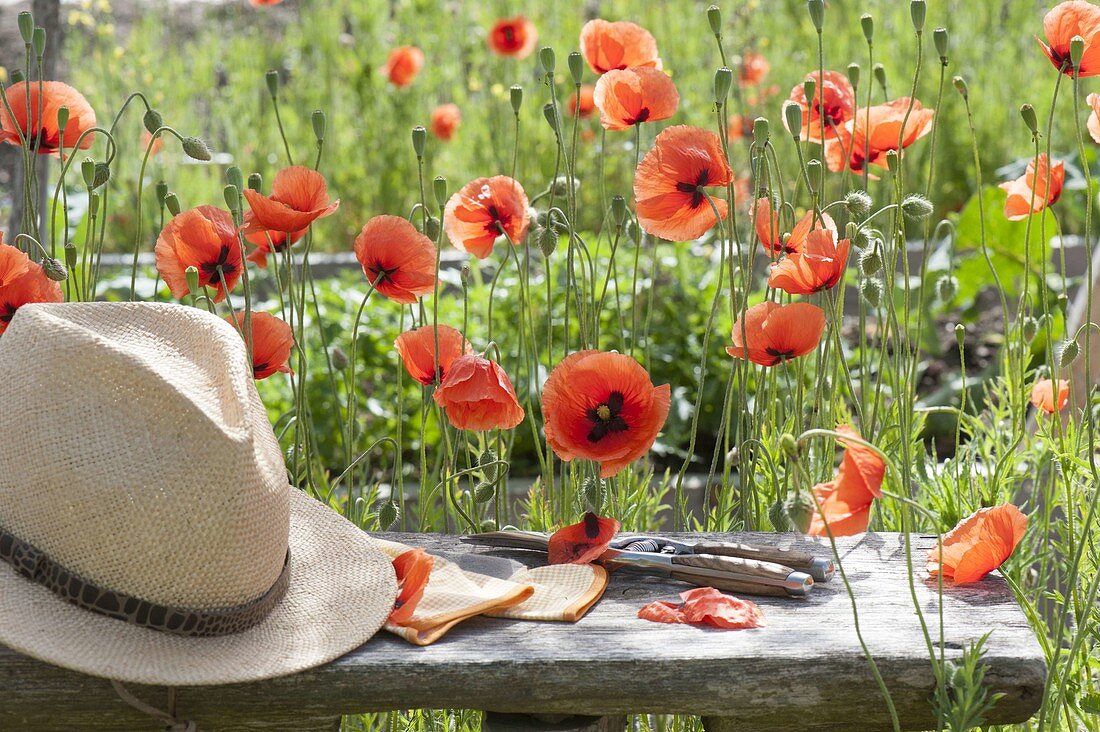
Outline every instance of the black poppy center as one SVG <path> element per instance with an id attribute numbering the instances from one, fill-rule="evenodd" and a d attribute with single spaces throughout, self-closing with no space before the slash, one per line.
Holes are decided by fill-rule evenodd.
<path id="1" fill-rule="evenodd" d="M 600 530 L 598 516 L 592 512 L 587 512 L 584 517 L 584 528 L 585 534 L 588 539 L 593 540 L 599 537 Z"/>
<path id="2" fill-rule="evenodd" d="M 14 305 L 7 304 L 0 308 L 0 323 L 9 324 L 13 318 L 17 309 Z"/>
<path id="3" fill-rule="evenodd" d="M 640 124 L 648 120 L 651 114 L 649 107 L 642 107 L 634 117 L 626 120 L 628 125 L 633 125 Z"/>
<path id="4" fill-rule="evenodd" d="M 605 401 L 589 409 L 586 415 L 592 426 L 587 436 L 589 442 L 598 442 L 611 433 L 628 431 L 629 427 L 621 415 L 624 402 L 624 395 L 620 392 L 613 390 Z"/>
<path id="5" fill-rule="evenodd" d="M 49 152 L 53 152 L 59 150 L 60 137 L 60 133 L 52 133 L 45 128 L 41 128 L 36 134 L 32 135 L 28 133 L 23 133 L 28 137 L 27 142 L 31 151 L 38 152 L 44 151 Z"/>
<path id="6" fill-rule="evenodd" d="M 202 272 L 206 275 L 209 283 L 215 286 L 220 283 L 221 275 L 227 278 L 236 271 L 236 266 L 228 263 L 228 259 L 230 251 L 229 245 L 222 245 L 217 260 L 203 263 L 200 268 Z M 222 274 L 219 276 L 219 268 Z"/>
<path id="7" fill-rule="evenodd" d="M 765 349 L 768 354 L 776 359 L 784 361 L 788 359 L 793 358 L 795 354 L 793 349 L 781 350 L 773 347 L 769 347 Z"/>
<path id="8" fill-rule="evenodd" d="M 514 44 L 515 40 L 515 30 L 511 27 L 505 27 L 503 30 L 504 39 L 507 44 L 510 45 Z"/>
<path id="9" fill-rule="evenodd" d="M 703 168 L 698 174 L 694 182 L 677 182 L 676 189 L 681 192 L 692 194 L 691 204 L 691 208 L 698 208 L 704 201 L 705 195 L 702 189 L 706 187 L 709 183 L 710 175 L 709 169 Z"/>
<path id="10" fill-rule="evenodd" d="M 488 229 L 495 237 L 506 231 L 511 221 L 511 216 L 506 213 L 502 213 L 496 205 L 491 205 L 486 208 L 490 218 L 490 221 L 487 226 Z"/>

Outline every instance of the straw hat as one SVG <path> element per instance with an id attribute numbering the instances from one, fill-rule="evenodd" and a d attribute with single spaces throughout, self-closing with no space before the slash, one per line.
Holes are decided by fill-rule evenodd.
<path id="1" fill-rule="evenodd" d="M 229 323 L 197 309 L 172 304 L 33 304 L 21 308 L 0 341 L 0 643 L 52 664 L 118 681 L 172 686 L 234 683 L 280 676 L 328 662 L 365 642 L 381 627 L 393 606 L 397 584 L 388 558 L 354 525 L 289 485 L 282 455 L 256 390 L 242 339 Z"/>

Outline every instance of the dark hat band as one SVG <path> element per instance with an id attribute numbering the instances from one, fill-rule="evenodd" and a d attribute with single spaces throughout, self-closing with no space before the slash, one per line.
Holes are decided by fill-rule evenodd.
<path id="1" fill-rule="evenodd" d="M 290 571 L 290 553 L 288 548 L 281 573 L 272 586 L 261 596 L 242 605 L 206 610 L 187 609 L 161 605 L 96 586 L 56 562 L 35 547 L 0 528 L 0 560 L 9 564 L 22 576 L 45 587 L 66 601 L 83 609 L 143 627 L 189 637 L 221 636 L 244 631 L 260 623 L 283 597 L 288 587 Z"/>

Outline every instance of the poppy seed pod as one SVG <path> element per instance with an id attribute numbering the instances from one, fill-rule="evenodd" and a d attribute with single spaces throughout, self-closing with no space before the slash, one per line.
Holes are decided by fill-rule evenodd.
<path id="1" fill-rule="evenodd" d="M 769 141 L 770 135 L 770 123 L 765 117 L 758 117 L 754 119 L 752 127 L 754 142 L 757 146 L 764 146 Z"/>
<path id="2" fill-rule="evenodd" d="M 81 163 L 81 171 L 86 187 L 90 189 L 94 188 L 95 170 L 95 163 L 93 159 L 85 157 Z"/>
<path id="3" fill-rule="evenodd" d="M 626 202 L 624 197 L 620 195 L 615 195 L 611 201 L 611 212 L 616 225 L 621 227 L 626 220 L 628 212 Z"/>
<path id="4" fill-rule="evenodd" d="M 46 44 L 46 32 L 44 28 L 40 26 L 36 26 L 33 31 L 32 36 L 32 46 L 34 50 L 35 56 L 41 59 L 44 55 Z"/>
<path id="5" fill-rule="evenodd" d="M 170 191 L 165 197 L 164 202 L 165 206 L 173 216 L 179 215 L 181 211 L 181 205 L 177 195 Z"/>
<path id="6" fill-rule="evenodd" d="M 873 76 L 875 80 L 883 90 L 885 95 L 887 85 L 885 67 L 880 63 L 876 63 L 873 68 Z"/>
<path id="7" fill-rule="evenodd" d="M 1032 105 L 1028 104 L 1025 104 L 1020 107 L 1020 114 L 1025 124 L 1034 137 L 1038 133 L 1038 125 L 1036 113 Z"/>
<path id="8" fill-rule="evenodd" d="M 856 63 L 850 63 L 847 68 L 847 75 L 850 82 L 854 88 L 858 88 L 861 74 L 860 66 Z"/>
<path id="9" fill-rule="evenodd" d="M 544 116 L 551 128 L 556 134 L 560 134 L 560 121 L 558 118 L 558 112 L 555 104 L 551 103 L 546 103 L 543 107 L 543 112 Z"/>
<path id="10" fill-rule="evenodd" d="M 707 16 L 709 24 L 713 33 L 716 37 L 721 38 L 721 24 L 722 26 L 721 11 L 717 5 L 710 5 L 707 9 Z"/>
<path id="11" fill-rule="evenodd" d="M 427 132 L 425 127 L 419 125 L 412 128 L 411 136 L 414 152 L 417 158 L 422 158 L 424 153 L 426 141 Z"/>
<path id="12" fill-rule="evenodd" d="M 233 213 L 239 212 L 240 208 L 240 190 L 234 184 L 229 184 L 223 187 L 223 198 L 229 210 Z"/>
<path id="13" fill-rule="evenodd" d="M 248 189 L 259 192 L 261 190 L 263 181 L 261 173 L 251 173 L 248 178 Z"/>
<path id="14" fill-rule="evenodd" d="M 800 139 L 802 120 L 802 109 L 798 103 L 791 101 L 786 101 L 783 106 L 783 113 L 787 129 L 796 141 Z"/>
<path id="15" fill-rule="evenodd" d="M 874 29 L 874 24 L 873 17 L 869 14 L 862 14 L 860 21 L 863 33 L 865 37 L 866 41 L 869 45 L 873 43 Z"/>
<path id="16" fill-rule="evenodd" d="M 948 32 L 946 28 L 942 27 L 938 27 L 933 32 L 933 38 L 934 44 L 943 66 L 948 65 Z"/>
<path id="17" fill-rule="evenodd" d="M 277 71 L 272 69 L 267 71 L 265 75 L 265 82 L 270 95 L 273 99 L 277 97 L 279 89 L 279 75 Z"/>
<path id="18" fill-rule="evenodd" d="M 817 85 L 815 80 L 811 77 L 804 80 L 803 85 L 802 84 L 806 100 L 814 100 Z"/>
<path id="19" fill-rule="evenodd" d="M 955 76 L 953 79 L 953 86 L 964 99 L 968 98 L 968 88 L 964 79 L 960 76 Z"/>
<path id="20" fill-rule="evenodd" d="M 25 44 L 31 44 L 34 27 L 34 22 L 32 14 L 26 11 L 18 13 L 17 21 L 20 34 Z"/>
<path id="21" fill-rule="evenodd" d="M 163 119 L 161 114 L 150 107 L 143 116 L 143 124 L 146 130 L 151 134 L 156 133 L 163 125 Z"/>
<path id="22" fill-rule="evenodd" d="M 91 193 L 89 196 L 89 217 L 94 220 L 98 214 L 100 199 L 99 193 Z"/>
<path id="23" fill-rule="evenodd" d="M 197 267 L 191 266 L 186 267 L 185 274 L 187 287 L 189 294 L 196 295 L 200 293 L 201 289 L 199 282 L 199 273 Z"/>
<path id="24" fill-rule="evenodd" d="M 321 143 L 325 138 L 327 125 L 327 118 L 323 110 L 313 110 L 311 117 L 311 122 L 316 140 Z"/>
<path id="25" fill-rule="evenodd" d="M 860 281 L 860 292 L 865 301 L 873 308 L 878 308 L 881 302 L 882 286 L 881 282 L 876 278 L 867 278 Z"/>
<path id="26" fill-rule="evenodd" d="M 958 345 L 961 347 L 965 340 L 965 334 L 966 330 L 964 324 L 958 323 L 954 328 L 955 337 Z"/>
<path id="27" fill-rule="evenodd" d="M 806 162 L 807 171 L 812 181 L 820 180 L 821 168 L 822 164 L 820 160 L 812 159 Z"/>
<path id="28" fill-rule="evenodd" d="M 73 242 L 69 241 L 65 243 L 64 250 L 65 261 L 66 267 L 70 270 L 74 269 L 78 263 L 78 252 Z"/>
<path id="29" fill-rule="evenodd" d="M 824 4 L 824 0 L 808 0 L 807 5 L 807 9 L 812 22 L 816 29 L 819 33 L 823 30 L 825 9 Z"/>
<path id="30" fill-rule="evenodd" d="M 446 205 L 448 198 L 447 179 L 442 176 L 436 176 L 433 180 L 433 193 L 437 202 L 438 206 L 442 207 Z"/>
<path id="31" fill-rule="evenodd" d="M 57 112 L 57 121 L 59 132 L 60 130 L 62 135 L 68 124 L 70 113 L 68 106 L 61 106 Z"/>
<path id="32" fill-rule="evenodd" d="M 518 115 L 522 105 L 523 95 L 523 88 L 519 84 L 510 86 L 510 101 L 514 114 Z"/>
<path id="33" fill-rule="evenodd" d="M 723 67 L 716 70 L 714 77 L 714 88 L 715 102 L 720 106 L 725 104 L 732 85 L 733 77 L 733 73 L 731 69 Z"/>
<path id="34" fill-rule="evenodd" d="M 1079 347 L 1076 340 L 1070 340 L 1063 343 L 1059 351 L 1059 367 L 1064 369 L 1069 367 L 1076 359 L 1079 353 Z"/>
<path id="35" fill-rule="evenodd" d="M 545 73 L 550 74 L 554 73 L 556 65 L 556 56 L 554 50 L 548 46 L 544 46 L 539 51 L 539 61 Z"/>
<path id="36" fill-rule="evenodd" d="M 910 11 L 912 23 L 917 34 L 922 33 L 926 17 L 926 4 L 925 0 L 911 0 L 910 5 Z"/>
<path id="37" fill-rule="evenodd" d="M 232 185 L 238 189 L 238 191 L 244 188 L 244 183 L 242 171 L 239 167 L 234 165 L 226 169 L 226 180 L 228 184 Z"/>
<path id="38" fill-rule="evenodd" d="M 582 55 L 577 50 L 569 53 L 567 60 L 567 64 L 572 78 L 575 84 L 580 84 L 583 78 L 584 60 Z"/>
<path id="39" fill-rule="evenodd" d="M 1079 69 L 1081 59 L 1083 55 L 1085 42 L 1082 36 L 1076 35 L 1070 40 L 1070 59 L 1074 69 Z"/>
<path id="40" fill-rule="evenodd" d="M 44 272 L 49 279 L 57 282 L 64 281 L 68 278 L 68 273 L 64 264 L 56 258 L 50 257 L 46 257 L 40 262 Z"/>
<path id="41" fill-rule="evenodd" d="M 187 137 L 183 139 L 182 146 L 185 153 L 190 157 L 196 160 L 203 161 L 210 161 L 212 158 L 212 154 L 206 143 L 201 139 L 197 137 Z"/>

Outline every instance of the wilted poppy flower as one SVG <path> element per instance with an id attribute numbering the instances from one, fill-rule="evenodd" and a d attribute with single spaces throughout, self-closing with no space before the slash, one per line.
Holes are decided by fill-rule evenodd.
<path id="1" fill-rule="evenodd" d="M 593 101 L 600 114 L 600 120 L 603 127 L 609 130 L 623 130 L 647 121 L 655 121 L 669 118 L 675 113 L 679 103 L 679 95 L 671 78 L 662 71 L 649 67 L 637 67 L 620 70 L 612 70 L 602 75 L 595 86 Z"/>
<path id="2" fill-rule="evenodd" d="M 794 295 L 804 295 L 832 288 L 840 281 L 846 268 L 850 246 L 849 239 L 837 241 L 835 233 L 827 230 L 817 229 L 809 232 L 805 243 L 800 250 L 789 254 L 778 262 L 772 264 L 768 281 L 768 285 Z"/>
<path id="3" fill-rule="evenodd" d="M 396 574 L 398 587 L 398 594 L 392 611 L 387 621 L 396 625 L 404 625 L 412 619 L 416 606 L 422 598 L 434 563 L 434 558 L 422 549 L 416 548 L 403 552 L 391 561 Z"/>
<path id="4" fill-rule="evenodd" d="M 584 118 L 590 116 L 595 109 L 594 98 L 594 86 L 589 84 L 580 85 L 579 93 L 572 93 L 568 96 L 567 105 L 567 113 L 571 116 Z"/>
<path id="5" fill-rule="evenodd" d="M 292 369 L 287 365 L 294 342 L 292 327 L 283 320 L 269 313 L 263 312 L 253 312 L 251 316 L 253 373 L 256 380 L 263 380 L 278 372 L 293 373 Z M 246 321 L 245 313 L 239 312 L 224 318 L 239 329 L 243 330 Z"/>
<path id="6" fill-rule="evenodd" d="M 760 627 L 764 625 L 763 611 L 755 603 L 726 595 L 711 587 L 700 587 L 680 593 L 681 603 L 661 601 L 648 604 L 639 610 L 637 616 L 641 619 L 670 624 L 696 624 L 725 629 L 740 629 Z"/>
<path id="7" fill-rule="evenodd" d="M 773 256 L 783 252 L 790 253 L 799 252 L 804 250 L 810 231 L 828 231 L 835 241 L 838 232 L 835 223 L 830 214 L 824 213 L 817 216 L 813 210 L 808 211 L 796 224 L 786 239 L 782 236 L 778 212 L 774 210 L 770 196 L 763 196 L 756 201 L 754 224 L 757 236 L 765 250 Z"/>
<path id="8" fill-rule="evenodd" d="M 449 103 L 437 106 L 430 115 L 430 129 L 437 138 L 443 141 L 450 141 L 461 122 L 461 112 L 457 105 Z"/>
<path id="9" fill-rule="evenodd" d="M 1051 63 L 1065 74 L 1072 76 L 1074 72 L 1071 61 L 1070 50 L 1070 43 L 1075 36 L 1080 36 L 1084 41 L 1084 49 L 1080 62 L 1079 77 L 1086 77 L 1100 74 L 1100 40 L 1097 36 L 1100 31 L 1100 8 L 1084 0 L 1070 0 L 1059 4 L 1045 14 L 1043 22 L 1047 43 L 1036 38 Z"/>
<path id="10" fill-rule="evenodd" d="M 409 45 L 395 48 L 390 52 L 382 69 L 392 84 L 398 87 L 404 87 L 411 84 L 422 68 L 425 60 L 424 54 L 418 47 Z"/>
<path id="11" fill-rule="evenodd" d="M 717 134 L 697 127 L 681 125 L 667 128 L 658 135 L 652 148 L 641 161 L 635 174 L 634 189 L 640 225 L 649 233 L 666 239 L 684 241 L 698 238 L 717 223 L 714 208 L 724 220 L 729 204 L 723 199 L 713 198 L 714 209 L 703 192 L 706 187 L 725 186 L 734 178 L 726 159 Z"/>
<path id="12" fill-rule="evenodd" d="M 244 214 L 244 239 L 257 248 L 247 256 L 247 260 L 255 263 L 262 268 L 267 268 L 267 257 L 274 252 L 284 252 L 287 248 L 287 232 L 266 230 L 249 232 L 248 228 L 254 219 L 253 212 L 249 211 Z M 290 243 L 291 247 L 307 233 L 308 229 L 304 229 L 290 233 Z"/>
<path id="13" fill-rule="evenodd" d="M 580 522 L 561 528 L 550 537 L 548 548 L 548 564 L 589 564 L 599 559 L 620 529 L 620 522 L 614 518 L 600 517 L 588 511 Z"/>
<path id="14" fill-rule="evenodd" d="M 822 77 L 821 71 L 810 73 L 806 78 L 815 82 L 815 92 L 812 106 L 808 102 L 803 84 L 794 85 L 789 98 L 802 108 L 802 134 L 806 140 L 815 142 L 839 136 L 846 123 L 852 119 L 855 112 L 856 101 L 853 87 L 845 74 L 827 69 Z"/>
<path id="15" fill-rule="evenodd" d="M 71 86 L 57 81 L 34 82 L 29 84 L 29 114 L 28 109 L 28 82 L 15 83 L 4 90 L 8 105 L 0 104 L 0 140 L 20 146 L 20 131 L 27 140 L 31 150 L 40 154 L 60 154 L 61 131 L 58 127 L 58 110 L 62 107 L 68 107 L 69 118 L 64 130 L 64 146 L 66 150 L 73 150 L 82 134 L 96 126 L 96 114 L 83 95 Z M 80 141 L 80 149 L 90 148 L 94 140 L 95 134 L 89 134 Z M 11 108 L 11 114 L 7 113 L 9 104 Z"/>
<path id="16" fill-rule="evenodd" d="M 853 118 L 847 121 L 840 135 L 826 140 L 825 152 L 827 164 L 830 170 L 837 172 L 844 169 L 846 163 L 852 171 L 862 172 L 867 165 L 873 165 L 883 168 L 887 167 L 887 153 L 892 150 L 899 150 L 899 139 L 903 150 L 931 131 L 934 110 L 922 107 L 918 100 L 912 100 L 913 108 L 909 111 L 910 99 L 906 97 L 868 108 L 857 109 Z"/>
<path id="17" fill-rule="evenodd" d="M 885 474 L 885 463 L 875 451 L 860 443 L 840 439 L 841 444 L 846 448 L 841 465 L 832 481 L 816 485 L 813 490 L 821 510 L 814 513 L 807 534 L 815 536 L 827 536 L 826 523 L 833 536 L 846 536 L 866 531 L 869 524 L 871 507 L 874 500 L 882 495 L 882 484 Z M 858 433 L 847 425 L 840 425 L 836 431 L 844 435 L 859 438 Z"/>
<path id="18" fill-rule="evenodd" d="M 491 29 L 488 35 L 487 40 L 490 49 L 497 55 L 509 56 L 521 59 L 530 55 L 534 49 L 537 41 L 537 31 L 533 23 L 521 14 L 516 17 L 498 20 Z"/>
<path id="19" fill-rule="evenodd" d="M 614 69 L 624 69 L 632 67 L 648 67 L 661 68 L 656 41 L 650 32 L 638 25 L 627 21 L 609 22 L 598 18 L 585 23 L 581 30 L 580 39 L 581 50 L 590 68 L 599 75 Z"/>
<path id="20" fill-rule="evenodd" d="M 157 269 L 175 298 L 181 299 L 189 293 L 186 277 L 186 269 L 193 266 L 197 268 L 199 285 L 216 289 L 215 302 L 219 302 L 227 295 L 221 280 L 231 292 L 242 274 L 242 254 L 233 220 L 229 213 L 210 205 L 203 205 L 181 213 L 170 220 L 159 235 L 155 248 Z"/>
<path id="21" fill-rule="evenodd" d="M 444 410 L 450 423 L 458 429 L 481 431 L 496 429 L 510 429 L 518 425 L 524 419 L 524 411 L 518 402 L 513 386 L 507 375 L 499 365 L 479 355 L 458 356 L 453 362 L 433 396 L 435 400 Z"/>
<path id="22" fill-rule="evenodd" d="M 456 248 L 469 253 L 480 259 L 488 257 L 502 229 L 514 244 L 518 244 L 526 234 L 530 221 L 527 197 L 520 183 L 507 176 L 499 175 L 489 178 L 480 178 L 473 180 L 451 196 L 445 208 L 443 225 L 450 241 Z"/>
<path id="23" fill-rule="evenodd" d="M 443 325 L 436 327 L 428 325 L 405 332 L 398 336 L 394 344 L 410 376 L 425 385 L 441 382 L 448 372 L 455 359 L 472 352 L 470 344 L 464 339 L 459 331 L 449 326 Z M 436 367 L 437 343 L 439 361 Z"/>
<path id="24" fill-rule="evenodd" d="M 771 366 L 806 354 L 814 350 L 819 342 L 825 326 L 825 315 L 821 308 L 811 304 L 801 302 L 783 305 L 770 301 L 765 301 L 746 310 L 743 325 L 741 318 L 735 322 L 732 329 L 733 346 L 727 348 L 727 353 L 734 358 L 746 359 L 763 366 Z M 744 330 L 744 342 L 741 338 Z"/>
<path id="25" fill-rule="evenodd" d="M 1052 414 L 1063 409 L 1068 401 L 1069 391 L 1069 381 L 1059 379 L 1056 386 L 1050 378 L 1043 378 L 1036 381 L 1033 386 L 1030 401 L 1037 408 L 1047 413 Z"/>
<path id="26" fill-rule="evenodd" d="M 33 264 L 27 255 L 17 247 L 4 244 L 4 234 L 0 231 L 0 287 L 8 285 L 27 272 Z"/>
<path id="27" fill-rule="evenodd" d="M 739 70 L 738 79 L 739 86 L 748 87 L 757 85 L 764 79 L 770 69 L 770 65 L 763 55 L 752 51 L 743 54 Z"/>
<path id="28" fill-rule="evenodd" d="M 942 572 L 944 576 L 958 585 L 976 582 L 1001 565 L 1009 558 L 1023 537 L 1027 527 L 1027 518 L 1014 504 L 1004 504 L 980 509 L 962 521 L 942 538 L 942 548 L 938 545 L 931 550 L 928 557 L 927 568 L 932 575 Z"/>
<path id="29" fill-rule="evenodd" d="M 18 275 L 12 274 L 7 282 L 0 285 L 0 334 L 5 331 L 19 308 L 28 304 L 43 302 L 63 302 L 62 291 L 58 282 L 51 280 L 40 266 L 32 262 Z M 15 248 L 0 244 L 0 249 L 6 250 Z M 14 272 L 18 266 L 17 262 L 11 271 Z"/>
<path id="30" fill-rule="evenodd" d="M 1030 161 L 1024 175 L 1012 181 L 1001 183 L 999 187 L 1007 192 L 1005 207 L 1005 216 L 1010 220 L 1022 220 L 1057 202 L 1061 195 L 1065 176 L 1064 162 L 1058 161 L 1053 166 L 1049 165 L 1049 158 L 1043 153 Z"/>
<path id="31" fill-rule="evenodd" d="M 543 388 L 542 404 L 547 442 L 561 460 L 568 462 L 580 457 L 601 463 L 601 478 L 611 477 L 648 452 L 666 420 L 670 406 L 670 388 L 667 384 L 655 387 L 647 371 L 635 359 L 623 354 L 587 350 L 570 354 L 552 370 Z"/>
<path id="32" fill-rule="evenodd" d="M 248 188 L 243 193 L 250 206 L 252 217 L 246 217 L 245 234 L 273 231 L 298 232 L 307 228 L 317 219 L 329 216 L 339 208 L 340 200 L 330 201 L 325 179 L 320 173 L 303 166 L 291 166 L 278 171 L 272 183 L 272 193 L 269 197 Z"/>
<path id="33" fill-rule="evenodd" d="M 354 252 L 366 276 L 378 292 L 390 299 L 403 304 L 414 304 L 418 297 L 433 292 L 436 280 L 436 247 L 428 237 L 417 230 L 414 225 L 402 217 L 389 215 L 379 215 L 369 220 L 354 241 Z"/>

